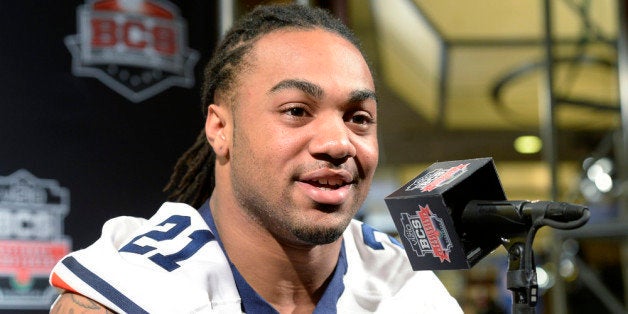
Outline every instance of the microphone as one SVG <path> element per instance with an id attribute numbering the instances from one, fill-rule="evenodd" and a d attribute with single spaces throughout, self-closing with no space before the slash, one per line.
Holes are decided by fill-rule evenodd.
<path id="1" fill-rule="evenodd" d="M 438 162 L 433 164 L 412 180 L 385 198 L 386 204 L 413 269 L 420 270 L 466 269 L 470 268 L 500 245 L 507 239 L 524 236 L 532 227 L 537 228 L 546 225 L 562 229 L 572 229 L 581 226 L 588 220 L 589 212 L 586 207 L 562 202 L 540 201 L 507 201 L 491 157 L 463 160 Z"/>
<path id="2" fill-rule="evenodd" d="M 544 201 L 488 201 L 472 200 L 466 205 L 462 214 L 461 221 L 465 228 L 488 228 L 490 231 L 503 236 L 511 236 L 519 234 L 526 231 L 532 226 L 533 222 L 541 219 L 545 219 L 560 223 L 578 222 L 589 212 L 586 206 L 562 202 Z M 568 225 L 564 229 L 571 229 L 579 227 Z"/>

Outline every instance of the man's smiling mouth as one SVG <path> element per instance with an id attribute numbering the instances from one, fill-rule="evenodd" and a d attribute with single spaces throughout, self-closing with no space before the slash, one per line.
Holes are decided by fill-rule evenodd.
<path id="1" fill-rule="evenodd" d="M 320 189 L 326 190 L 330 190 L 337 189 L 343 186 L 348 184 L 348 183 L 341 179 L 335 178 L 321 178 L 317 180 L 311 180 L 303 181 Z"/>

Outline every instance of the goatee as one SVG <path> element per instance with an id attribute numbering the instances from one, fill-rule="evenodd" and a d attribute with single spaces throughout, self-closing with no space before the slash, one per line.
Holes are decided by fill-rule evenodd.
<path id="1" fill-rule="evenodd" d="M 323 228 L 304 227 L 300 228 L 295 228 L 291 231 L 295 237 L 301 241 L 314 245 L 320 245 L 333 243 L 341 237 L 343 233 L 345 228 Z"/>

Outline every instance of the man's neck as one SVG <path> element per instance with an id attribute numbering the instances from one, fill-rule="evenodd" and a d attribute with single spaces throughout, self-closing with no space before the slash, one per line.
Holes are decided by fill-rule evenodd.
<path id="1" fill-rule="evenodd" d="M 212 214 L 219 234 L 229 258 L 249 285 L 262 297 L 281 313 L 287 312 L 294 313 L 301 311 L 311 313 L 323 294 L 337 263 L 342 240 L 326 245 L 289 245 L 281 242 L 258 223 L 251 219 L 241 209 L 223 206 L 216 198 L 212 198 L 211 205 Z"/>

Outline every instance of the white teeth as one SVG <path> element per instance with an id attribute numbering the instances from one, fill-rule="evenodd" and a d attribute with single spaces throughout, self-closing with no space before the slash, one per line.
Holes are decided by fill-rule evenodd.
<path id="1" fill-rule="evenodd" d="M 320 178 L 322 179 L 318 179 L 317 182 L 322 185 L 326 185 L 339 186 L 343 184 L 343 181 L 339 179 L 335 179 L 331 178 L 330 179 L 326 178 Z"/>

